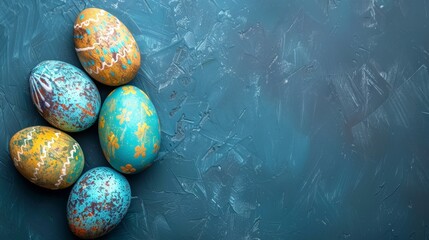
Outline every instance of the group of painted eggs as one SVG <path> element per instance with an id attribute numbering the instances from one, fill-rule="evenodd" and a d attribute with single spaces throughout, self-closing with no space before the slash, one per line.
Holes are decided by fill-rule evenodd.
<path id="1" fill-rule="evenodd" d="M 35 126 L 22 129 L 11 138 L 9 146 L 10 155 L 17 170 L 27 179 L 38 186 L 50 189 L 64 189 L 75 183 L 69 196 L 67 207 L 67 217 L 70 229 L 77 236 L 83 238 L 94 238 L 102 236 L 117 226 L 127 212 L 131 199 L 130 185 L 122 174 L 135 174 L 150 166 L 156 157 L 160 147 L 160 123 L 154 106 L 146 94 L 138 88 L 130 85 L 121 86 L 132 80 L 140 67 L 140 54 L 138 46 L 133 36 L 123 23 L 114 16 L 102 9 L 88 8 L 79 13 L 74 26 L 74 36 L 75 50 L 84 69 L 93 79 L 110 86 L 119 86 L 111 92 L 102 104 L 100 95 L 96 86 L 85 72 L 70 64 L 54 60 L 41 62 L 30 73 L 29 83 L 32 100 L 38 111 L 54 128 L 45 126 Z M 81 176 L 84 166 L 84 153 L 78 142 L 66 133 L 83 131 L 93 125 L 97 120 L 100 144 L 105 158 L 115 170 L 107 167 L 92 168 Z"/>

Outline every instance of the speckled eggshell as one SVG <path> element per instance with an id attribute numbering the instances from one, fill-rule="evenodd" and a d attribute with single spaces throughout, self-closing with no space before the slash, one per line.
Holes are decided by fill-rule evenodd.
<path id="1" fill-rule="evenodd" d="M 96 238 L 106 234 L 118 225 L 126 214 L 130 204 L 131 198 L 131 193 L 130 186 L 126 178 L 117 172 L 110 168 L 104 167 L 98 167 L 90 170 L 83 174 L 81 178 L 75 184 L 69 196 L 67 207 L 67 216 L 70 229 L 75 235 L 81 238 L 88 239 Z"/>
<path id="2" fill-rule="evenodd" d="M 74 37 L 75 49 L 82 65 L 91 77 L 104 84 L 112 86 L 117 86 L 125 84 L 132 80 L 137 73 L 140 66 L 140 54 L 138 46 L 133 36 L 124 24 L 113 15 L 101 9 L 93 8 L 87 8 L 78 15 L 74 27 Z"/>
<path id="3" fill-rule="evenodd" d="M 128 174 L 138 173 L 151 165 L 158 153 L 161 139 L 159 119 L 154 106 L 146 94 L 138 88 L 133 86 L 124 86 L 116 89 L 109 94 L 102 106 L 98 125 L 100 142 L 104 155 L 111 165 L 117 170 L 123 173 Z"/>
<path id="4" fill-rule="evenodd" d="M 25 178 L 39 186 L 50 189 L 60 189 L 65 188 L 71 185 L 78 179 L 82 172 L 84 165 L 84 154 L 79 144 L 71 137 L 65 133 L 49 127 L 39 126 L 35 126 L 19 130 L 11 139 L 9 145 L 9 152 L 16 168 Z"/>
<path id="5" fill-rule="evenodd" d="M 101 106 L 101 99 L 97 88 L 90 78 L 81 70 L 70 64 L 61 61 L 52 60 L 41 62 L 31 71 L 29 81 L 31 94 L 33 102 L 37 108 L 38 112 L 52 125 L 64 131 L 73 132 L 81 131 L 87 129 L 95 123 Z"/>

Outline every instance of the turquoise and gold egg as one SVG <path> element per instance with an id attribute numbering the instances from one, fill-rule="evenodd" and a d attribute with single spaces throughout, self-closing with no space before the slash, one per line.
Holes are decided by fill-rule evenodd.
<path id="1" fill-rule="evenodd" d="M 157 113 L 153 104 L 149 98 L 143 91 L 136 87 L 128 85 L 120 87 L 111 92 L 104 102 L 101 109 L 98 126 L 100 142 L 104 155 L 110 164 L 117 170 L 126 174 L 132 174 L 137 173 L 150 166 L 157 156 L 160 146 L 161 137 L 160 136 L 160 125 Z"/>
<path id="2" fill-rule="evenodd" d="M 122 22 L 117 18 L 104 10 L 96 8 L 86 8 L 78 16 L 75 22 L 74 29 L 74 38 L 75 48 L 78 57 L 83 67 L 90 76 L 101 83 L 112 86 L 117 86 L 125 84 L 132 80 L 137 73 L 140 66 L 140 55 L 139 48 L 132 34 Z"/>

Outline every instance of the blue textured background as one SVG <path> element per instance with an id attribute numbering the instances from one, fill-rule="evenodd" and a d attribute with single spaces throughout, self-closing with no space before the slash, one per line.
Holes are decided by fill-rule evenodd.
<path id="1" fill-rule="evenodd" d="M 138 75 L 132 83 L 147 92 L 157 109 L 162 125 L 162 144 L 159 159 L 151 168 L 139 175 L 129 177 L 133 196 L 129 211 L 122 223 L 109 235 L 111 239 L 429 239 L 429 55 L 429 0 L 234 0 L 190 0 L 48 1 L 2 0 L 0 4 L 0 119 L 1 123 L 0 136 L 0 235 L 23 239 L 62 239 L 73 238 L 67 227 L 65 210 L 69 189 L 53 192 L 37 188 L 20 176 L 9 157 L 7 145 L 10 138 L 16 131 L 28 126 L 47 123 L 38 115 L 29 95 L 28 76 L 32 68 L 41 61 L 51 59 L 61 60 L 81 67 L 74 51 L 72 32 L 74 19 L 83 8 L 93 6 L 103 8 L 118 17 L 133 33 L 142 52 L 143 63 Z M 98 143 L 96 126 L 86 131 L 71 135 L 82 145 L 86 159 L 85 171 L 96 166 L 107 166 Z M 112 88 L 98 85 L 103 99 Z"/>

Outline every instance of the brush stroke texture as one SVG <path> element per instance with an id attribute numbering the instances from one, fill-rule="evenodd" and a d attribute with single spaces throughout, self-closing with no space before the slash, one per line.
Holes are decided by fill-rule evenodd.
<path id="1" fill-rule="evenodd" d="M 356 1 L 318 0 L 259 1 L 255 0 L 174 0 L 26 1 L 0 1 L 0 110 L 0 142 L 3 146 L 0 150 L 0 210 L 0 235 L 34 239 L 72 239 L 66 223 L 65 208 L 69 190 L 49 192 L 34 187 L 19 176 L 8 155 L 7 144 L 13 133 L 27 126 L 47 123 L 39 117 L 29 95 L 28 74 L 35 65 L 44 60 L 56 59 L 80 66 L 74 50 L 72 35 L 74 21 L 78 13 L 86 7 L 104 8 L 120 19 L 134 35 L 142 54 L 142 65 L 135 80 L 130 82 L 147 92 L 158 111 L 162 128 L 162 144 L 158 161 L 142 174 L 128 177 L 133 193 L 130 209 L 124 220 L 107 238 L 112 239 L 313 239 L 322 239 L 429 239 L 429 77 L 427 67 L 429 63 L 429 0 L 360 0 Z M 82 146 L 87 160 L 85 170 L 99 166 L 108 166 L 98 143 L 96 126 L 84 132 L 71 134 Z M 112 88 L 98 84 L 103 100 Z"/>

